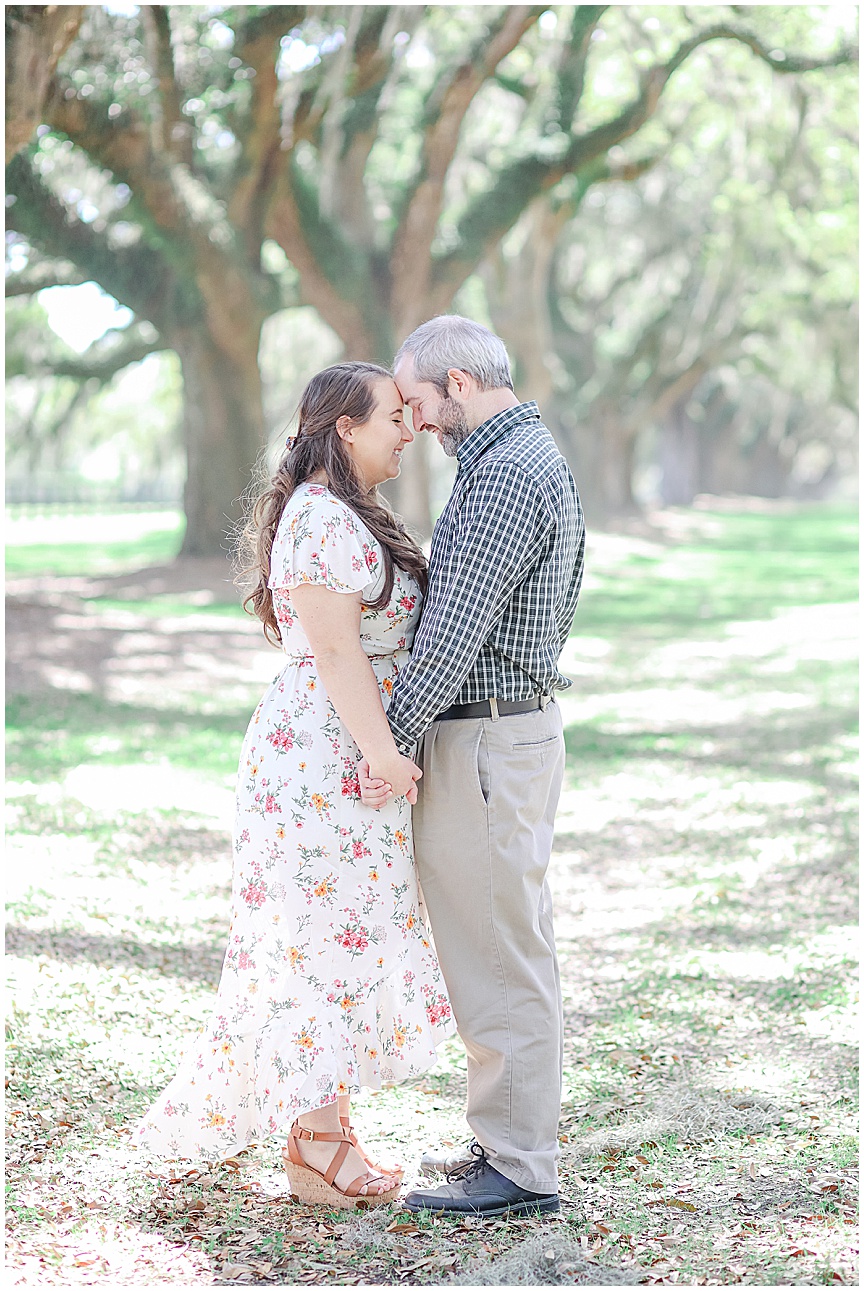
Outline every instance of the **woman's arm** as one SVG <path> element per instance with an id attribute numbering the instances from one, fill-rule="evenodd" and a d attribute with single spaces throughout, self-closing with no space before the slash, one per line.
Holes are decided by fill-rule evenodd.
<path id="1" fill-rule="evenodd" d="M 411 804 L 417 800 L 416 782 L 422 774 L 419 767 L 398 751 L 384 711 L 377 680 L 360 641 L 361 594 L 336 592 L 316 585 L 306 584 L 291 589 L 291 600 L 311 647 L 322 682 L 340 718 L 358 745 L 373 774 L 390 785 L 394 796 L 405 794 Z"/>

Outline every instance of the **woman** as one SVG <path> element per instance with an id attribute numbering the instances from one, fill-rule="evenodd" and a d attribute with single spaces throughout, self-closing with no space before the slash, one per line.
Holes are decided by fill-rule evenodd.
<path id="1" fill-rule="evenodd" d="M 409 817 L 420 769 L 397 750 L 384 713 L 395 678 L 407 659 L 427 580 L 424 556 L 376 494 L 378 484 L 399 474 L 401 452 L 414 437 L 403 421 L 401 397 L 387 370 L 368 363 L 342 363 L 313 377 L 301 400 L 298 431 L 253 511 L 248 538 L 254 587 L 246 601 L 287 656 L 285 666 L 256 708 L 241 751 L 234 844 L 233 915 L 218 997 L 210 1022 L 137 1132 L 141 1143 L 173 1156 L 221 1158 L 273 1132 L 290 1128 L 283 1156 L 295 1197 L 348 1209 L 391 1201 L 399 1189 L 400 1171 L 377 1168 L 359 1146 L 348 1118 L 350 1091 L 414 1076 L 435 1063 L 435 1045 L 452 1031 L 450 1008 L 418 904 Z M 379 811 L 361 805 L 355 769 L 362 755 L 395 793 Z"/>

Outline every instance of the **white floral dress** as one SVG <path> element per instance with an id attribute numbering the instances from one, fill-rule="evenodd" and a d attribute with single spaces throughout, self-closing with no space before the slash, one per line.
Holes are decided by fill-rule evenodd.
<path id="1" fill-rule="evenodd" d="M 410 808 L 404 796 L 376 811 L 361 804 L 356 773 L 360 752 L 326 695 L 307 639 L 292 608 L 290 588 L 306 582 L 373 600 L 384 582 L 382 548 L 356 514 L 323 486 L 304 484 L 288 501 L 273 544 L 270 582 L 286 663 L 253 715 L 241 752 L 234 845 L 233 912 L 228 948 L 213 1014 L 182 1060 L 178 1073 L 136 1130 L 142 1146 L 172 1157 L 221 1158 L 275 1131 L 284 1130 L 301 1114 L 361 1086 L 374 1088 L 418 1074 L 434 1064 L 436 1044 L 453 1031 L 450 1006 L 419 904 L 413 857 Z M 406 661 L 420 611 L 421 591 L 412 577 L 397 569 L 392 595 L 384 610 L 362 610 L 361 639 L 387 706 L 395 677 Z"/>

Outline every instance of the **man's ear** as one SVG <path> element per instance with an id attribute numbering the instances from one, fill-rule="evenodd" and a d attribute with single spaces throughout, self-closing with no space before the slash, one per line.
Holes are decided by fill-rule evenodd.
<path id="1" fill-rule="evenodd" d="M 468 373 L 451 367 L 448 371 L 448 394 L 459 401 L 463 402 L 471 395 L 474 383 L 473 379 Z"/>
<path id="2" fill-rule="evenodd" d="M 346 415 L 341 415 L 336 422 L 336 429 L 337 433 L 341 439 L 347 442 L 353 442 L 354 436 L 354 426 L 351 418 Z"/>

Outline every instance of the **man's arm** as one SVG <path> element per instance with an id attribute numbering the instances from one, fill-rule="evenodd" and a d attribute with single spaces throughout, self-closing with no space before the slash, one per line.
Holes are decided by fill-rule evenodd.
<path id="1" fill-rule="evenodd" d="M 455 534 L 441 535 L 445 554 L 440 563 L 434 561 L 428 596 L 410 662 L 400 674 L 387 714 L 398 748 L 407 753 L 439 713 L 453 702 L 487 638 L 504 611 L 512 592 L 532 567 L 540 553 L 551 522 L 533 479 L 514 463 L 498 462 L 477 470 L 454 522 Z"/>

